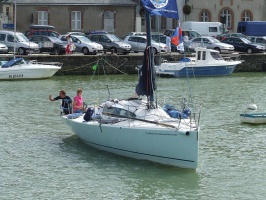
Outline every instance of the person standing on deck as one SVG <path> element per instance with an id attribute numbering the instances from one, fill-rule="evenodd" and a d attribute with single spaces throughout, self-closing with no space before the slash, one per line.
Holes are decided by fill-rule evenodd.
<path id="1" fill-rule="evenodd" d="M 54 98 L 52 98 L 52 95 L 49 95 L 49 100 L 51 101 L 55 101 L 61 99 L 62 101 L 62 102 L 61 106 L 63 110 L 63 114 L 68 115 L 66 114 L 71 114 L 72 112 L 72 99 L 68 96 L 67 96 L 65 91 L 64 90 L 60 90 L 59 94 L 60 95 Z"/>

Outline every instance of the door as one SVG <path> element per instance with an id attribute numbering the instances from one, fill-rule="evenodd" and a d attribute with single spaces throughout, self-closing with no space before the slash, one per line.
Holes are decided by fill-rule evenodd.
<path id="1" fill-rule="evenodd" d="M 138 40 L 138 44 L 137 48 L 138 50 L 136 51 L 144 51 L 146 47 L 146 38 L 139 37 Z"/>
<path id="2" fill-rule="evenodd" d="M 73 43 L 74 44 L 76 48 L 75 51 L 80 52 L 82 51 L 82 48 L 83 46 L 81 42 L 78 38 L 71 36 Z"/>
<path id="3" fill-rule="evenodd" d="M 100 41 L 100 44 L 102 44 L 104 49 L 110 50 L 110 49 L 112 46 L 111 40 L 105 35 L 101 35 L 100 39 L 99 43 Z"/>
<path id="4" fill-rule="evenodd" d="M 10 34 L 7 34 L 6 37 L 6 46 L 8 47 L 9 51 L 12 51 L 13 53 L 15 44 L 14 36 Z M 18 47 L 15 48 L 18 49 Z"/>
<path id="5" fill-rule="evenodd" d="M 138 49 L 138 37 L 137 37 L 131 36 L 133 37 L 129 37 L 128 41 L 125 41 L 130 44 L 132 49 L 130 50 L 135 51 L 139 50 Z"/>

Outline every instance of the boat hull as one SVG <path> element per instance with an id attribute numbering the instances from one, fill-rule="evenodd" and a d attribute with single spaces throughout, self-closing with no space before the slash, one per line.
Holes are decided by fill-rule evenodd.
<path id="1" fill-rule="evenodd" d="M 157 74 L 164 74 L 171 75 L 175 77 L 200 77 L 219 76 L 228 76 L 232 74 L 235 69 L 236 65 L 225 65 L 223 66 L 192 66 L 184 67 L 180 69 L 172 69 L 174 70 L 169 69 L 161 71 L 158 71 Z"/>
<path id="2" fill-rule="evenodd" d="M 87 144 L 98 149 L 110 152 L 116 154 L 133 158 L 147 160 L 162 164 L 171 165 L 183 168 L 187 168 L 196 169 L 198 158 L 198 131 L 191 131 L 188 133 L 171 129 L 161 129 L 157 126 L 153 130 L 153 125 L 147 125 L 144 129 L 137 125 L 130 125 L 129 121 L 121 123 L 128 123 L 128 127 L 123 124 L 100 124 L 97 122 L 85 122 L 64 118 L 75 134 Z"/>
<path id="3" fill-rule="evenodd" d="M 26 67 L 20 66 L 16 67 L 4 68 L 0 68 L 0 80 L 12 80 L 31 79 L 43 79 L 52 77 L 61 67 L 50 65 L 32 65 L 28 66 L 24 66 Z"/>
<path id="4" fill-rule="evenodd" d="M 266 124 L 266 113 L 251 113 L 249 114 L 240 114 L 240 121 L 243 123 L 260 124 Z"/>

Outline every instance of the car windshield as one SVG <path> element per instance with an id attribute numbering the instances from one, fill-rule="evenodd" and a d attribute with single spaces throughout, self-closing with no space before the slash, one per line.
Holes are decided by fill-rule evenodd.
<path id="1" fill-rule="evenodd" d="M 50 37 L 49 39 L 54 43 L 61 43 L 63 42 L 59 39 L 55 37 Z"/>
<path id="2" fill-rule="evenodd" d="M 121 39 L 114 35 L 109 35 L 109 39 L 113 42 L 122 42 L 122 40 Z"/>
<path id="3" fill-rule="evenodd" d="M 25 35 L 21 34 L 16 34 L 16 40 L 19 42 L 29 42 L 29 41 Z"/>
<path id="4" fill-rule="evenodd" d="M 251 43 L 251 41 L 249 41 L 249 40 L 245 38 L 241 38 L 242 41 L 247 44 Z"/>
<path id="5" fill-rule="evenodd" d="M 82 36 L 84 37 L 78 37 L 79 40 L 84 43 L 91 43 L 92 41 L 86 37 Z"/>
<path id="6" fill-rule="evenodd" d="M 220 41 L 214 38 L 210 38 L 210 41 L 214 43 L 220 43 Z"/>

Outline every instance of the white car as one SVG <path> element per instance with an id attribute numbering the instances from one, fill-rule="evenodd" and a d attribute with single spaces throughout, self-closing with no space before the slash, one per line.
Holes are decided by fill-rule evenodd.
<path id="1" fill-rule="evenodd" d="M 70 36 L 72 40 L 74 45 L 75 45 L 75 52 L 80 52 L 84 54 L 85 55 L 92 54 L 96 55 L 98 52 L 102 52 L 103 50 L 103 46 L 100 44 L 93 42 L 86 37 L 85 36 L 77 35 L 72 35 Z M 62 35 L 58 37 L 61 40 L 65 43 L 67 43 L 66 35 Z"/>
<path id="2" fill-rule="evenodd" d="M 27 39 L 25 35 L 20 32 L 19 32 L 0 30 L 0 43 L 5 44 L 8 48 L 8 50 L 13 52 L 15 47 L 15 51 L 19 53 L 20 55 L 24 55 L 30 53 L 39 53 L 39 48 L 37 43 L 31 42 Z"/>
<path id="3" fill-rule="evenodd" d="M 137 53 L 137 52 L 141 52 L 145 50 L 147 41 L 146 36 L 137 35 L 133 35 L 131 36 L 127 36 L 124 41 L 125 42 L 130 44 L 132 48 L 131 50 Z M 167 48 L 166 44 L 157 42 L 153 40 L 151 40 L 151 45 L 153 48 L 155 54 L 161 52 L 166 52 Z"/>
<path id="4" fill-rule="evenodd" d="M 4 44 L 0 43 L 0 53 L 8 53 L 8 47 Z"/>
<path id="5" fill-rule="evenodd" d="M 218 40 L 212 37 L 204 36 L 200 37 L 193 38 L 193 39 L 189 41 L 191 46 L 198 46 L 205 47 L 209 49 L 213 49 L 219 51 L 221 53 L 230 53 L 234 52 L 234 46 L 232 45 L 221 42 Z"/>

